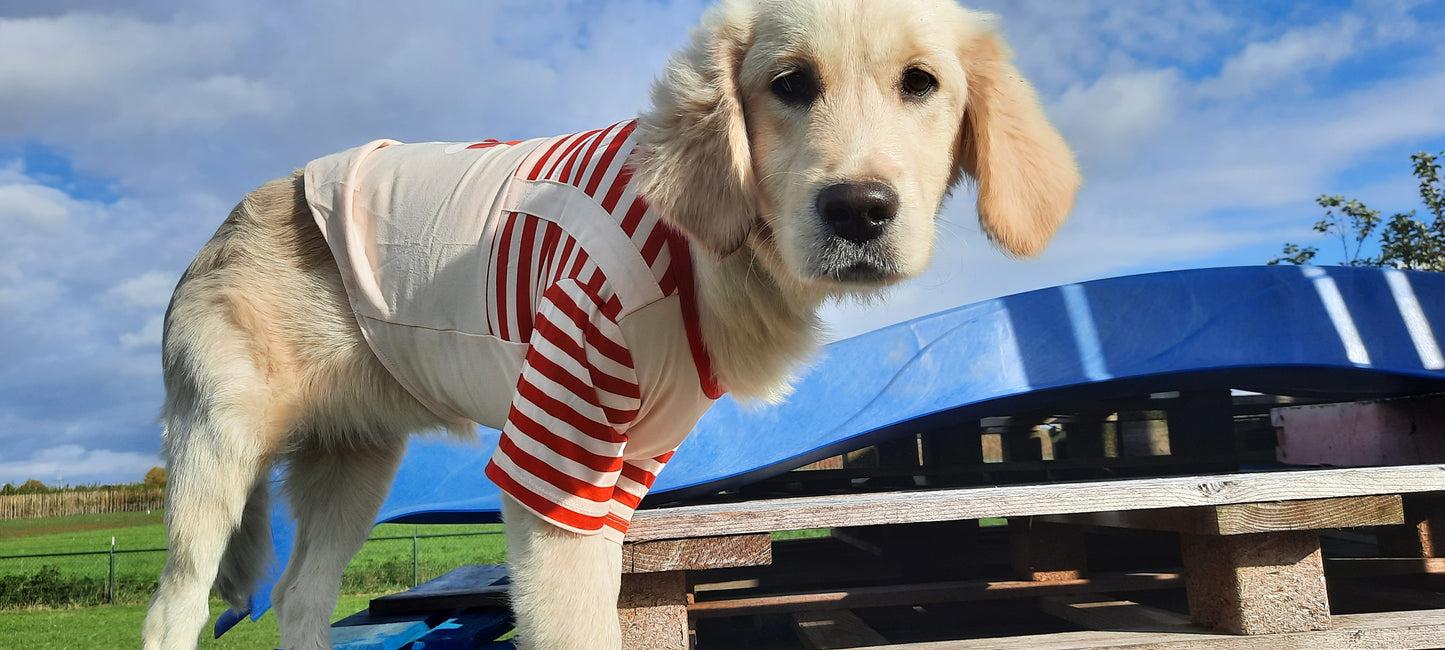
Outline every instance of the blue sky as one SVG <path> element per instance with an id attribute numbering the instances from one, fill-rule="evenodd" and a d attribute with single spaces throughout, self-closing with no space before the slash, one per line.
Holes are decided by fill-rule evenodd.
<path id="1" fill-rule="evenodd" d="M 285 2 L 10 0 L 0 5 L 0 228 L 0 478 L 0 482 L 133 482 L 159 461 L 159 322 L 171 289 L 190 258 L 245 191 L 328 153 L 381 137 L 415 140 L 511 139 L 589 129 L 633 115 L 646 105 L 647 88 L 669 52 L 681 45 L 706 3 L 693 1 L 357 2 L 298 0 Z M 1087 183 L 1074 216 L 1040 259 L 1014 262 L 993 251 L 978 231 L 967 189 L 946 207 L 935 266 L 928 274 L 893 291 L 884 309 L 844 303 L 827 308 L 833 336 L 847 336 L 933 311 L 1018 291 L 1113 275 L 1175 268 L 1262 263 L 1286 241 L 1314 243 L 1315 196 L 1343 192 L 1387 213 L 1418 208 L 1408 154 L 1445 149 L 1445 3 L 1404 0 L 1305 3 L 1196 0 L 980 0 L 971 6 L 995 12 L 1023 73 L 1037 84 L 1049 113 L 1078 152 Z"/>

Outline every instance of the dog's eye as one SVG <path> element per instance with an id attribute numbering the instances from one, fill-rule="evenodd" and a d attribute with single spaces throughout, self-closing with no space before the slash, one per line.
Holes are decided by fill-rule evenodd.
<path id="1" fill-rule="evenodd" d="M 915 98 L 924 98 L 937 88 L 937 80 L 933 75 L 920 68 L 910 68 L 905 72 L 901 81 L 901 89 L 905 95 Z"/>
<path id="2" fill-rule="evenodd" d="M 774 95 L 787 104 L 798 106 L 807 106 L 812 104 L 819 94 L 819 86 L 817 80 L 812 73 L 806 70 L 795 69 L 787 72 L 775 78 L 771 83 L 770 88 Z"/>

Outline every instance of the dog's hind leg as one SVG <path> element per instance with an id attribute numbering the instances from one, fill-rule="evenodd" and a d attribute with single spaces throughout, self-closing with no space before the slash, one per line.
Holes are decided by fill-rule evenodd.
<path id="1" fill-rule="evenodd" d="M 172 389 L 165 417 L 168 488 L 166 513 L 169 555 L 144 625 L 144 648 L 158 650 L 195 648 L 201 631 L 209 617 L 209 594 L 226 549 L 241 525 L 249 493 L 268 464 L 276 441 L 284 437 L 273 420 L 269 427 L 264 389 L 247 390 L 245 381 L 232 381 L 227 395 L 203 394 L 195 391 Z"/>
<path id="2" fill-rule="evenodd" d="M 270 486 L 263 472 L 254 485 L 246 502 L 240 526 L 231 536 L 226 548 L 215 583 L 215 588 L 225 602 L 236 612 L 249 612 L 249 597 L 260 581 L 262 573 L 272 563 L 270 515 Z"/>
<path id="3" fill-rule="evenodd" d="M 312 445 L 290 456 L 285 489 L 298 523 L 294 553 L 273 593 L 284 648 L 288 650 L 330 649 L 329 628 L 344 568 L 366 540 L 405 450 L 404 438 L 392 442 L 380 441 L 368 446 L 349 446 L 342 440 L 333 445 Z"/>

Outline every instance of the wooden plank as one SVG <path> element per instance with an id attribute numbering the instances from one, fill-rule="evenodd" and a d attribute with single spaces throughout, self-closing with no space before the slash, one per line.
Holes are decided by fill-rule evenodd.
<path id="1" fill-rule="evenodd" d="M 1122 631 L 1092 631 L 880 646 L 876 646 L 870 650 L 1232 650 L 1377 650 L 1381 648 L 1408 650 L 1439 648 L 1445 635 L 1445 609 L 1349 615 L 1334 616 L 1334 626 L 1331 630 L 1255 636 L 1222 635 L 1203 632 L 1187 633 L 1126 632 Z"/>
<path id="2" fill-rule="evenodd" d="M 1182 575 L 1174 573 L 1136 573 L 1102 574 L 1086 579 L 1047 582 L 975 580 L 861 587 L 777 595 L 698 601 L 688 605 L 688 612 L 694 616 L 725 616 L 809 610 L 847 609 L 901 605 L 916 605 L 940 602 L 958 602 L 1107 591 L 1114 592 L 1175 588 L 1183 583 Z"/>
<path id="3" fill-rule="evenodd" d="M 382 616 L 473 607 L 507 607 L 507 586 L 500 584 L 507 576 L 506 565 L 465 565 L 406 591 L 379 597 L 370 601 L 369 613 L 374 616 Z"/>
<path id="4" fill-rule="evenodd" d="M 1282 531 L 1394 525 L 1404 522 L 1402 498 L 1398 495 L 1371 496 L 1175 508 L 1055 515 L 1038 518 L 1049 523 L 1157 530 L 1202 535 L 1230 535 Z"/>
<path id="5" fill-rule="evenodd" d="M 1277 432 L 1277 459 L 1288 464 L 1346 466 L 1395 465 L 1445 461 L 1445 400 L 1440 395 L 1425 397 L 1277 408 L 1271 411 L 1271 420 Z"/>
<path id="6" fill-rule="evenodd" d="M 1282 532 L 1224 536 L 1181 535 L 1181 543 L 1190 613 L 1195 622 L 1206 627 L 1238 634 L 1268 634 L 1327 629 L 1330 624 L 1329 605 L 1318 535 L 1308 531 Z"/>
<path id="7" fill-rule="evenodd" d="M 629 543 L 624 544 L 622 565 L 625 573 L 641 573 L 769 565 L 772 560 L 771 534 L 755 534 Z"/>
<path id="8" fill-rule="evenodd" d="M 637 512 L 627 537 L 631 541 L 728 535 L 817 528 L 1098 512 L 1377 495 L 1445 491 L 1445 464 L 1396 467 L 1357 468 L 1102 481 L 804 497 L 647 510 Z"/>
<path id="9" fill-rule="evenodd" d="M 1335 558 L 1326 561 L 1325 567 L 1328 577 L 1352 578 L 1359 577 L 1422 574 L 1438 574 L 1445 575 L 1445 558 Z"/>
<path id="10" fill-rule="evenodd" d="M 631 650 L 687 649 L 689 645 L 686 577 L 683 571 L 623 574 L 619 600 L 619 614 L 624 648 Z"/>
<path id="11" fill-rule="evenodd" d="M 1040 609 L 1048 614 L 1088 629 L 1123 631 L 1197 631 L 1187 616 L 1125 600 L 1119 600 L 1092 594 L 1086 595 L 1045 597 L 1040 599 Z"/>
<path id="12" fill-rule="evenodd" d="M 823 650 L 839 648 L 852 648 L 887 644 L 888 640 L 870 627 L 856 615 L 846 610 L 822 610 L 795 612 L 791 616 L 794 629 L 803 646 L 810 650 Z"/>
<path id="13" fill-rule="evenodd" d="M 1015 577 L 1021 580 L 1042 581 L 1075 580 L 1087 576 L 1087 561 L 1082 529 L 1076 526 L 1063 525 L 1040 522 L 1032 518 L 1015 518 L 1009 520 L 1011 560 Z"/>

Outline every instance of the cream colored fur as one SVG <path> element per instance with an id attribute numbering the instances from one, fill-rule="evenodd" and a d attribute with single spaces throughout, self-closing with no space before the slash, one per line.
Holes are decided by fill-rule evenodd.
<path id="1" fill-rule="evenodd" d="M 1015 71 L 987 16 L 962 10 L 950 0 L 726 0 L 712 10 L 654 87 L 654 108 L 640 117 L 641 146 L 631 161 L 644 194 L 690 236 L 694 250 L 704 340 L 721 383 L 738 396 L 776 401 L 786 394 L 791 368 L 814 352 L 819 326 L 817 307 L 832 296 L 867 294 L 922 271 L 933 252 L 935 216 L 944 197 L 965 175 L 977 181 L 980 221 L 990 238 L 1012 255 L 1036 254 L 1067 214 L 1080 181 L 1070 150 L 1047 121 L 1030 86 Z M 305 204 L 299 174 L 266 184 L 242 200 L 179 282 L 166 318 L 163 359 L 166 388 L 164 451 L 170 473 L 167 520 L 171 553 L 144 626 L 146 649 L 194 648 L 207 619 L 207 595 L 213 584 L 232 606 L 243 607 L 268 557 L 267 492 L 258 487 L 276 465 L 284 468 L 286 496 L 299 521 L 295 550 L 273 595 L 285 648 L 325 648 L 341 572 L 365 538 L 392 480 L 409 434 L 446 428 L 387 373 L 364 342 L 347 303 L 336 265 Z M 547 649 L 615 649 L 622 643 L 615 613 L 621 549 L 601 538 L 558 530 L 503 498 L 521 647 Z M 814 205 L 819 191 L 832 183 L 884 182 L 898 194 L 898 213 L 873 245 L 881 272 L 866 283 L 841 280 L 821 263 L 832 243 Z M 806 66 L 820 77 L 823 90 L 809 107 L 787 106 L 768 90 L 785 66 Z M 937 88 L 921 102 L 900 96 L 900 79 L 909 67 L 922 67 L 937 79 Z"/>

